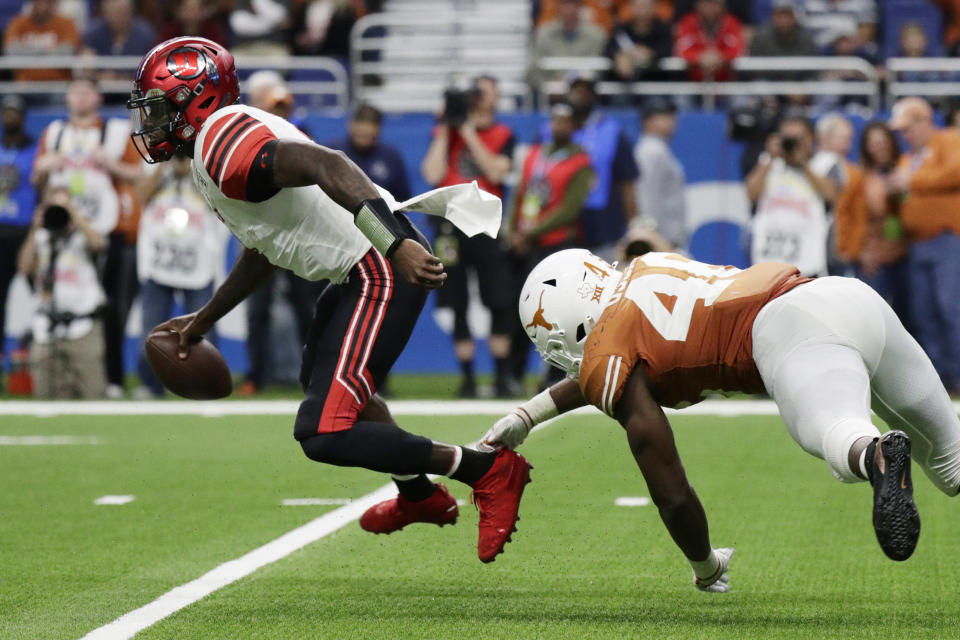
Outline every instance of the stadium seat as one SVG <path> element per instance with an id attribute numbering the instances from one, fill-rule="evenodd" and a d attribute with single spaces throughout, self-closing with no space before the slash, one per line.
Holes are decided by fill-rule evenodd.
<path id="1" fill-rule="evenodd" d="M 10 19 L 21 12 L 21 9 L 23 4 L 22 0 L 0 0 L 0 29 L 5 29 Z"/>
<path id="2" fill-rule="evenodd" d="M 899 35 L 903 25 L 912 22 L 920 24 L 926 32 L 929 44 L 927 55 L 935 57 L 944 55 L 942 40 L 942 15 L 939 9 L 931 2 L 924 0 L 889 0 L 881 4 L 883 30 L 882 37 L 884 58 L 896 56 L 899 48 Z"/>

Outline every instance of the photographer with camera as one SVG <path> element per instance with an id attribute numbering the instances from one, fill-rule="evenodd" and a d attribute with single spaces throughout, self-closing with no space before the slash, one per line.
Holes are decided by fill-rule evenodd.
<path id="1" fill-rule="evenodd" d="M 776 132 L 767 137 L 765 150 L 758 163 L 746 177 L 746 190 L 751 201 L 757 205 L 752 227 L 752 242 L 751 259 L 753 263 L 772 261 L 793 264 L 806 276 L 825 275 L 827 271 L 827 237 L 828 233 L 827 208 L 838 196 L 839 175 L 821 175 L 812 169 L 810 163 L 813 153 L 814 131 L 809 119 L 793 115 L 782 120 Z"/>
<path id="2" fill-rule="evenodd" d="M 454 350 L 463 375 L 459 397 L 476 397 L 477 391 L 473 368 L 475 345 L 467 320 L 468 294 L 468 271 L 476 272 L 482 304 L 489 309 L 491 316 L 489 347 L 495 362 L 495 393 L 499 396 L 511 396 L 514 385 L 509 376 L 510 331 L 515 320 L 515 300 L 511 299 L 512 286 L 506 286 L 512 279 L 505 252 L 496 240 L 482 234 L 469 238 L 444 220 L 433 221 L 435 233 L 434 249 L 449 276 L 443 287 L 437 290 L 437 305 L 454 310 Z M 499 95 L 496 78 L 480 75 L 466 92 L 452 89 L 445 92 L 444 110 L 434 131 L 432 142 L 421 164 L 421 172 L 428 185 L 439 187 L 467 183 L 476 180 L 480 188 L 502 198 L 504 177 L 511 170 L 515 136 L 509 126 L 496 121 L 496 107 Z"/>
<path id="3" fill-rule="evenodd" d="M 74 207 L 68 189 L 60 187 L 47 188 L 44 199 L 36 210 L 30 230 L 17 258 L 18 268 L 33 284 L 36 308 L 32 323 L 31 369 L 36 395 L 43 398 L 103 398 L 106 388 L 103 327 L 101 317 L 105 296 L 98 277 L 93 254 L 104 247 L 105 240 Z"/>

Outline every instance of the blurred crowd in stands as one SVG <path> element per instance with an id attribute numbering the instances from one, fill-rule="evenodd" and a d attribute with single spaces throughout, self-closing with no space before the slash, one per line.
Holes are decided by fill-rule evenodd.
<path id="1" fill-rule="evenodd" d="M 604 102 L 599 81 L 728 81 L 738 76 L 731 63 L 740 56 L 857 56 L 882 72 L 886 58 L 960 54 L 960 2 L 905 0 L 545 0 L 532 3 L 530 83 L 552 79 L 535 61 L 554 56 L 606 57 L 611 63 L 605 73 L 562 73 L 563 90 L 542 108 L 549 114 L 530 149 L 519 153 L 514 131 L 498 119 L 499 89 L 495 75 L 479 75 L 464 89 L 448 90 L 420 170 L 427 185 L 442 186 L 473 180 L 504 199 L 504 227 L 500 239 L 468 238 L 440 220 L 433 228 L 434 245 L 450 276 L 436 303 L 453 311 L 452 346 L 462 374 L 460 397 L 480 394 L 474 370 L 476 328 L 466 316 L 472 277 L 491 320 L 485 332 L 494 364 L 493 396 L 520 396 L 531 347 L 516 317 L 516 299 L 526 273 L 542 258 L 565 247 L 586 247 L 610 261 L 630 259 L 649 250 L 687 250 L 685 168 L 669 148 L 680 109 L 697 103 L 660 96 Z M 146 167 L 130 142 L 127 118 L 103 118 L 99 81 L 117 76 L 110 70 L 73 76 L 69 70 L 30 67 L 12 72 L 27 96 L 32 80 L 67 81 L 66 117 L 52 121 L 35 141 L 23 129 L 30 101 L 10 93 L 2 100 L 0 170 L 0 337 L 8 288 L 17 271 L 30 279 L 36 310 L 26 344 L 7 359 L 30 367 L 8 373 L 7 388 L 48 397 L 124 397 L 125 376 L 122 353 L 128 312 L 139 295 L 145 330 L 170 317 L 176 299 L 189 312 L 210 298 L 227 236 L 192 185 L 187 157 L 155 167 Z M 931 357 L 949 388 L 960 393 L 960 117 L 952 111 L 939 129 L 930 102 L 913 96 L 895 103 L 892 118 L 870 122 L 857 140 L 843 109 L 863 104 L 862 97 L 789 97 L 729 102 L 729 135 L 745 143 L 742 173 L 753 209 L 751 259 L 792 262 L 808 275 L 844 274 L 866 280 L 886 297 Z M 350 25 L 382 3 L 362 0 L 181 0 L 168 4 L 153 0 L 33 0 L 24 6 L 1 1 L 5 56 L 84 54 L 140 56 L 163 39 L 184 34 L 207 36 L 249 56 L 325 55 L 347 57 Z M 283 273 L 252 297 L 246 305 L 249 367 L 239 393 L 256 394 L 269 382 L 270 328 L 278 295 L 287 298 L 301 342 L 321 286 Z M 400 201 L 411 196 L 407 171 L 398 151 L 378 141 L 383 113 L 363 102 L 352 110 L 342 139 L 317 141 L 341 150 Z M 246 102 L 290 119 L 295 98 L 276 71 L 259 71 L 246 79 Z M 640 108 L 641 136 L 634 145 L 608 106 Z M 136 397 L 157 397 L 164 392 L 140 356 Z M 755 72 L 749 78 L 805 79 L 810 71 Z M 908 80 L 922 82 L 950 79 L 941 71 L 915 71 Z M 657 63 L 673 56 L 687 61 L 682 69 L 667 70 Z M 827 72 L 823 77 L 843 80 L 844 72 Z"/>
<path id="2" fill-rule="evenodd" d="M 888 57 L 956 56 L 960 51 L 960 2 L 953 0 L 641 0 L 535 0 L 530 3 L 533 25 L 530 79 L 537 86 L 545 77 L 537 62 L 546 56 L 605 57 L 610 60 L 609 78 L 626 81 L 680 78 L 723 81 L 735 78 L 732 62 L 742 56 L 858 56 L 882 72 Z M 27 2 L 0 0 L 0 24 L 4 25 L 3 54 L 31 56 L 84 54 L 141 56 L 159 41 L 183 34 L 204 36 L 230 47 L 236 54 L 256 56 L 319 55 L 348 58 L 351 28 L 360 17 L 381 11 L 386 0 L 173 0 L 31 0 Z M 31 68 L 15 72 L 20 80 L 68 79 L 68 70 Z M 658 63 L 669 57 L 683 58 L 688 69 L 678 73 L 662 69 Z M 941 73 L 919 71 L 910 80 L 933 81 L 943 78 Z M 781 71 L 765 77 L 786 78 L 799 76 Z"/>

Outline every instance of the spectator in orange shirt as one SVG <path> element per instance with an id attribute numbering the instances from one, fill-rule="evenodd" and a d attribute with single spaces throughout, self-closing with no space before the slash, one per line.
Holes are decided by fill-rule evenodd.
<path id="1" fill-rule="evenodd" d="M 692 81 L 710 80 L 727 81 L 733 78 L 731 62 L 744 52 L 745 46 L 741 23 L 734 16 L 727 12 L 723 0 L 697 0 L 694 11 L 683 17 L 677 26 L 674 50 L 676 55 L 685 59 L 689 65 L 688 76 Z"/>
<path id="2" fill-rule="evenodd" d="M 909 326 L 909 298 L 906 277 L 906 244 L 899 215 L 901 200 L 899 195 L 887 193 L 887 178 L 897 165 L 901 155 L 900 147 L 893 131 L 884 122 L 873 122 L 864 129 L 860 142 L 861 167 L 851 165 L 848 169 L 848 180 L 835 209 L 835 245 L 838 256 L 848 264 L 849 270 L 837 275 L 855 276 L 869 284 L 892 306 L 905 325 Z"/>
<path id="3" fill-rule="evenodd" d="M 4 34 L 3 54 L 36 57 L 41 56 L 72 55 L 78 52 L 81 42 L 77 28 L 73 21 L 56 13 L 57 0 L 33 0 L 29 13 L 16 16 L 10 20 Z M 34 69 L 20 69 L 14 73 L 16 81 L 44 81 L 69 80 L 71 76 L 71 69 Z"/>
<path id="4" fill-rule="evenodd" d="M 888 192 L 904 194 L 900 217 L 910 243 L 907 267 L 911 296 L 912 319 L 918 340 L 931 359 L 948 389 L 960 391 L 960 262 L 960 132 L 953 128 L 938 130 L 933 121 L 933 110 L 925 100 L 915 97 L 900 99 L 894 106 L 890 127 L 901 132 L 910 152 L 902 158 L 897 169 L 887 180 Z"/>
<path id="5" fill-rule="evenodd" d="M 610 33 L 618 22 L 628 21 L 631 17 L 630 4 L 628 0 L 585 0 L 583 10 L 583 18 L 602 28 Z M 540 5 L 540 12 L 537 19 L 537 27 L 542 26 L 556 19 L 559 14 L 559 0 L 544 0 Z"/>

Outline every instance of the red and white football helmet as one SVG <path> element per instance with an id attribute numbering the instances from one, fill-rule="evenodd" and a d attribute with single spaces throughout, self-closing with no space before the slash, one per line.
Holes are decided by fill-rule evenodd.
<path id="1" fill-rule="evenodd" d="M 131 136 L 141 156 L 150 164 L 168 160 L 176 150 L 194 139 L 206 118 L 222 107 L 236 103 L 241 96 L 233 56 L 226 48 L 208 39 L 187 36 L 170 39 L 154 47 L 143 59 L 138 68 L 131 97 L 127 104 L 132 113 L 134 124 L 134 131 Z"/>
<path id="2" fill-rule="evenodd" d="M 519 314 L 526 331 L 542 358 L 549 363 L 563 370 L 572 379 L 578 379 L 586 338 L 595 325 L 613 293 L 621 274 L 616 268 L 585 249 L 570 249 L 554 253 L 543 260 L 529 274 L 521 291 L 519 303 Z"/>

